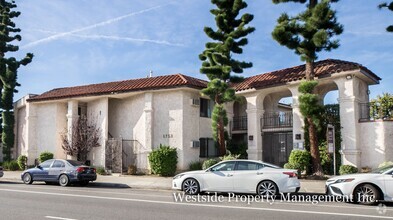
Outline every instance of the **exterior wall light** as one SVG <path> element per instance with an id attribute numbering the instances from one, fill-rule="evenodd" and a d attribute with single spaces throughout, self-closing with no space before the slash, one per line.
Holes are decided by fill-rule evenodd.
<path id="1" fill-rule="evenodd" d="M 346 75 L 346 79 L 348 80 L 352 79 L 352 75 Z"/>

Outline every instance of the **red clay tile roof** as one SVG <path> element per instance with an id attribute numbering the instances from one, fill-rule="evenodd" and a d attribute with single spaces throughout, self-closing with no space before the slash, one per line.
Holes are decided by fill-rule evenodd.
<path id="1" fill-rule="evenodd" d="M 102 95 L 116 93 L 121 93 L 145 90 L 154 90 L 178 87 L 189 87 L 199 89 L 206 88 L 207 82 L 203 80 L 176 73 L 175 75 L 170 75 L 128 80 L 80 86 L 54 89 L 37 96 L 28 99 L 29 102 L 51 100 L 77 97 Z M 243 82 L 232 85 L 237 91 L 255 88 L 258 89 L 281 85 L 293 81 L 301 80 L 305 78 L 305 64 L 280 70 L 262 74 L 247 78 Z M 381 80 L 379 77 L 362 65 L 355 63 L 346 61 L 331 59 L 315 62 L 315 76 L 320 78 L 322 77 L 326 77 L 334 73 L 355 70 L 361 70 L 377 80 Z"/>
<path id="2" fill-rule="evenodd" d="M 147 90 L 152 90 L 169 88 L 180 87 L 187 87 L 199 89 L 206 88 L 207 82 L 203 80 L 195 78 L 180 74 L 173 74 L 175 75 L 156 76 L 158 77 L 144 78 L 136 79 L 105 83 L 80 86 L 72 87 L 60 88 L 54 89 L 37 96 L 28 99 L 29 102 L 51 100 L 75 97 L 92 96 L 102 95 L 116 93 L 121 93 L 134 91 Z"/>
<path id="3" fill-rule="evenodd" d="M 243 82 L 233 85 L 237 91 L 255 88 L 255 89 L 259 89 L 264 88 L 275 86 L 282 85 L 289 82 L 294 81 L 305 79 L 305 65 L 300 65 L 293 67 L 284 69 L 250 77 L 245 79 Z M 334 73 L 355 70 L 362 70 L 376 79 L 381 80 L 378 76 L 371 71 L 365 67 L 357 63 L 339 60 L 333 59 L 327 59 L 315 63 L 315 76 L 320 78 L 329 76 Z"/>

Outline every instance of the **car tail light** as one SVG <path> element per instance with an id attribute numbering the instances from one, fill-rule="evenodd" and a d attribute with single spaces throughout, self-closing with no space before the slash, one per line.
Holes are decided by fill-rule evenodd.
<path id="1" fill-rule="evenodd" d="M 294 172 L 284 172 L 282 173 L 289 176 L 289 178 L 293 178 L 297 177 L 297 174 Z"/>
<path id="2" fill-rule="evenodd" d="M 96 168 L 91 168 L 91 170 L 94 172 L 92 173 L 96 173 Z"/>
<path id="3" fill-rule="evenodd" d="M 76 172 L 80 173 L 84 172 L 84 168 L 82 167 L 78 167 L 76 170 Z"/>

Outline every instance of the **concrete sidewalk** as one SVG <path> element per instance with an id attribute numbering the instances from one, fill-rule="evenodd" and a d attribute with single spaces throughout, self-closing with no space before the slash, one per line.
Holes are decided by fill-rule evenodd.
<path id="1" fill-rule="evenodd" d="M 92 186 L 102 187 L 125 188 L 152 189 L 161 190 L 171 190 L 172 178 L 170 177 L 162 177 L 151 175 L 127 175 L 113 174 L 111 175 L 97 175 L 97 180 L 90 184 Z M 300 179 L 301 187 L 300 192 L 307 193 L 325 193 L 325 181 L 315 180 L 306 180 Z M 4 176 L 0 178 L 0 182 L 3 181 L 7 181 L 18 182 L 22 183 L 21 176 L 22 171 L 4 171 Z"/>

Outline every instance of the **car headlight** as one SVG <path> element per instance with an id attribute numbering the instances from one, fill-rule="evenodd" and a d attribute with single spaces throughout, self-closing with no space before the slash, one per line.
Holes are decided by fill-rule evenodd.
<path id="1" fill-rule="evenodd" d="M 174 175 L 173 179 L 178 179 L 185 175 L 186 174 L 179 174 L 175 176 Z"/>
<path id="2" fill-rule="evenodd" d="M 351 182 L 355 179 L 353 178 L 349 178 L 347 179 L 339 179 L 334 182 L 336 183 Z"/>

